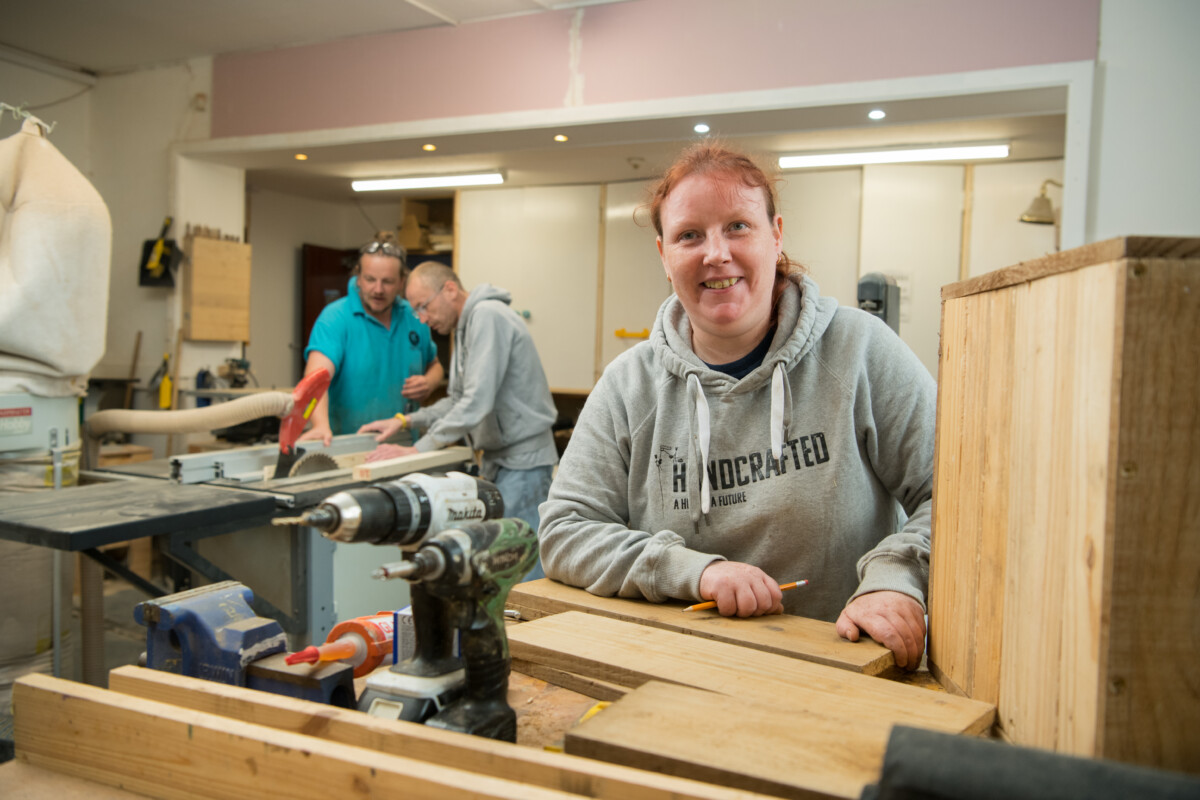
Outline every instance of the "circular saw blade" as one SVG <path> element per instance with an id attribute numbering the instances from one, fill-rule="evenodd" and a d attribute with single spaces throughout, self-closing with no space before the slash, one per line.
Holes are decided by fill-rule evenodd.
<path id="1" fill-rule="evenodd" d="M 311 452 L 303 455 L 295 461 L 288 473 L 288 477 L 308 475 L 338 469 L 339 465 L 334 458 L 323 452 Z"/>

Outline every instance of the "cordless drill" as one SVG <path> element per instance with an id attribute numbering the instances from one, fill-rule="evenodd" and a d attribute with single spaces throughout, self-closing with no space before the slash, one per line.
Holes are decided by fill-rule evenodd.
<path id="1" fill-rule="evenodd" d="M 415 598 L 425 595 L 444 610 L 447 630 L 457 631 L 462 665 L 464 689 L 422 721 L 431 726 L 490 738 L 516 742 L 516 714 L 506 701 L 511 662 L 504 622 L 504 606 L 510 590 L 536 563 L 538 552 L 536 532 L 522 519 L 471 521 L 429 536 L 407 560 L 380 568 L 376 574 L 382 577 L 402 577 L 412 582 L 414 624 L 419 621 Z M 407 694 L 405 682 L 427 654 L 421 640 L 422 629 L 417 627 L 416 656 L 385 671 L 371 674 L 358 707 L 375 716 L 392 716 L 393 705 Z"/>
<path id="2" fill-rule="evenodd" d="M 397 480 L 336 493 L 298 518 L 275 520 L 276 524 L 305 524 L 318 528 L 326 537 L 340 541 L 400 545 L 407 559 L 379 570 L 377 577 L 405 577 L 412 581 L 412 611 L 416 644 L 414 656 L 370 676 L 358 707 L 376 716 L 420 722 L 512 741 L 515 737 L 515 716 L 505 701 L 510 663 L 502 609 L 510 588 L 537 562 L 536 532 L 519 520 L 487 521 L 503 516 L 503 499 L 494 485 L 458 472 L 441 477 L 413 474 Z M 462 659 L 454 650 L 459 637 Z"/>

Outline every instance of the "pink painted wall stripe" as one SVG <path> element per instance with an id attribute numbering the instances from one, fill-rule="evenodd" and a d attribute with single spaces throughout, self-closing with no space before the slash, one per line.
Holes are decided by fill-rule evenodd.
<path id="1" fill-rule="evenodd" d="M 638 0 L 584 9 L 577 72 L 583 104 L 590 105 L 943 74 L 1096 59 L 1100 0 L 816 0 Z M 377 35 L 263 52 L 220 56 L 214 60 L 213 137 L 290 132 L 564 107 L 573 78 L 570 56 L 573 11 L 558 11 L 465 25 Z"/>

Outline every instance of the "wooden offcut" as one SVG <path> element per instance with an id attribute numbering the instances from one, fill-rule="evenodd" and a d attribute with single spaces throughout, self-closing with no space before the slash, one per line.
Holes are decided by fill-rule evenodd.
<path id="1" fill-rule="evenodd" d="M 455 446 L 438 450 L 416 453 L 391 459 L 361 463 L 353 467 L 352 476 L 356 480 L 369 482 L 434 468 L 472 462 L 474 458 L 473 451 L 469 447 Z"/>
<path id="2" fill-rule="evenodd" d="M 467 797 L 525 800 L 577 797 L 574 793 L 551 790 L 357 747 L 109 691 L 33 673 L 17 680 L 13 691 L 15 756 L 27 763 L 160 798 L 281 797 L 325 800 L 335 797 L 364 796 L 428 798 Z M 318 729 L 323 721 L 318 717 L 311 720 Z"/>
<path id="3" fill-rule="evenodd" d="M 632 688 L 654 679 L 704 689 L 748 701 L 788 709 L 806 709 L 834 717 L 899 722 L 950 732 L 979 734 L 988 731 L 994 719 L 994 707 L 970 699 L 713 640 L 580 612 L 567 612 L 507 627 L 512 657 Z"/>
<path id="4" fill-rule="evenodd" d="M 567 732 L 565 743 L 566 753 L 622 764 L 667 775 L 686 776 L 710 783 L 787 798 L 859 798 L 865 785 L 878 781 L 892 724 L 876 720 L 807 709 L 785 709 L 752 703 L 703 690 L 651 681 L 630 692 L 624 698 Z"/>
<path id="5" fill-rule="evenodd" d="M 947 688 L 998 706 L 998 731 L 1014 743 L 1200 773 L 1200 686 L 1194 679 L 1200 632 L 1193 591 L 1200 575 L 1200 422 L 1200 239 L 1132 237 L 1100 242 L 943 288 L 943 298 L 929 611 L 929 665 Z"/>
<path id="6" fill-rule="evenodd" d="M 604 800 L 734 800 L 733 793 L 720 787 L 633 770 L 581 758 L 448 731 L 408 722 L 377 719 L 353 710 L 131 666 L 114 669 L 109 675 L 109 689 L 122 694 L 311 737 L 400 756 L 430 764 Z"/>
<path id="7" fill-rule="evenodd" d="M 183 266 L 183 314 L 182 337 L 190 341 L 237 341 L 249 343 L 250 333 L 251 245 L 198 236 L 187 239 L 188 259 Z"/>
<path id="8" fill-rule="evenodd" d="M 865 637 L 858 642 L 850 642 L 840 637 L 832 623 L 791 615 L 772 615 L 749 618 L 722 617 L 715 609 L 684 613 L 685 603 L 656 604 L 643 600 L 602 597 L 546 579 L 516 584 L 510 592 L 506 605 L 520 612 L 525 620 L 568 611 L 579 611 L 666 629 L 871 675 L 882 673 L 895 664 L 891 651 Z"/>

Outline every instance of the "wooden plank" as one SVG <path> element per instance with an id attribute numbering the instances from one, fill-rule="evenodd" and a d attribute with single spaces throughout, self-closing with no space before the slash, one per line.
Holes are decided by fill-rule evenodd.
<path id="1" fill-rule="evenodd" d="M 734 795 L 718 787 L 599 764 L 589 760 L 409 723 L 377 719 L 355 711 L 132 666 L 111 670 L 109 680 L 111 691 L 207 713 L 220 714 L 243 722 L 316 737 L 323 740 L 401 756 L 443 767 L 468 770 L 489 776 L 545 788 L 579 793 L 594 798 L 618 800 L 732 799 Z"/>
<path id="2" fill-rule="evenodd" d="M 1110 262 L 1044 278 L 1019 292 L 1014 350 L 1012 433 L 1009 448 L 1009 522 L 1000 665 L 1001 724 L 1016 742 L 1066 753 L 1094 756 L 1102 624 L 1100 602 L 1106 558 L 1102 544 L 1107 515 L 1108 449 L 1114 381 L 1115 277 L 1120 265 Z"/>
<path id="3" fill-rule="evenodd" d="M 981 275 L 971 279 L 943 286 L 941 295 L 943 301 L 975 294 L 983 293 L 1096 264 L 1126 259 L 1171 259 L 1176 260 L 1200 258 L 1200 238 L 1130 236 L 1109 239 L 1053 254 Z"/>
<path id="4" fill-rule="evenodd" d="M 327 798 L 358 795 L 428 798 L 461 797 L 521 800 L 569 798 L 579 796 L 451 768 L 148 700 L 34 673 L 14 683 L 14 739 L 18 758 L 23 762 L 161 798 L 252 797 Z M 323 720 L 315 718 L 312 726 L 319 730 Z"/>
<path id="5" fill-rule="evenodd" d="M 735 645 L 580 612 L 567 612 L 507 627 L 512 657 L 630 687 L 656 680 L 702 688 L 748 701 L 788 708 L 803 708 L 849 718 L 900 722 L 952 732 L 982 733 L 989 729 L 994 719 L 994 707 L 981 702 Z"/>
<path id="6" fill-rule="evenodd" d="M 473 462 L 475 453 L 469 448 L 461 445 L 423 453 L 418 453 L 397 458 L 360 464 L 353 467 L 352 478 L 361 481 L 374 481 L 438 467 Z"/>
<path id="7" fill-rule="evenodd" d="M 1016 299 L 1020 286 L 987 295 L 972 296 L 944 305 L 939 388 L 930 587 L 929 669 L 950 690 L 994 704 L 999 700 L 999 672 L 1008 531 L 1009 448 L 1013 399 L 1012 372 Z"/>
<path id="8" fill-rule="evenodd" d="M 512 670 L 563 688 L 569 689 L 599 701 L 613 701 L 621 698 L 630 691 L 628 687 L 594 678 L 564 671 L 538 663 L 514 658 L 512 662 Z"/>
<path id="9" fill-rule="evenodd" d="M 566 733 L 566 752 L 670 775 L 687 775 L 706 782 L 788 798 L 859 798 L 865 785 L 878 781 L 892 724 L 872 719 L 859 719 L 807 709 L 788 709 L 756 704 L 698 689 L 651 681 Z"/>
<path id="10" fill-rule="evenodd" d="M 249 342 L 250 324 L 251 245 L 199 236 L 192 236 L 188 243 L 189 258 L 182 268 L 184 280 L 183 338 L 187 340 L 226 341 Z"/>
<path id="11" fill-rule="evenodd" d="M 595 596 L 585 591 L 546 579 L 517 584 L 510 592 L 506 606 L 518 610 L 526 620 L 568 611 L 578 611 L 688 634 L 871 675 L 880 674 L 895 664 L 891 651 L 864 637 L 858 642 L 849 642 L 838 635 L 832 623 L 791 615 L 776 615 L 742 619 L 722 616 L 714 610 L 683 613 L 684 603 L 653 603 L 643 600 Z"/>
<path id="12" fill-rule="evenodd" d="M 1146 260 L 1130 264 L 1123 278 L 1125 313 L 1120 357 L 1121 385 L 1109 476 L 1115 511 L 1107 536 L 1111 553 L 1107 602 L 1102 612 L 1110 625 L 1099 693 L 1105 709 L 1100 721 L 1101 757 L 1200 774 L 1200 689 L 1196 681 L 1196 657 L 1200 650 L 1200 623 L 1195 594 L 1200 576 L 1200 321 L 1200 260 L 1173 262 Z"/>

